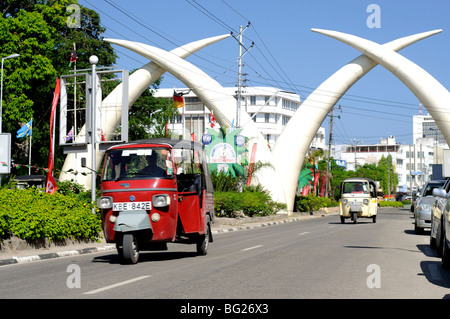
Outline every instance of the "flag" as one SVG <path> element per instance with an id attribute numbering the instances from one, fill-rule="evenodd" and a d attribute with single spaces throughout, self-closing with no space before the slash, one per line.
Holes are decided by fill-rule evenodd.
<path id="1" fill-rule="evenodd" d="M 72 63 L 72 62 L 76 62 L 77 60 L 76 50 L 75 43 L 73 43 L 74 46 L 71 54 L 70 59 L 69 67 L 71 67 Z"/>
<path id="2" fill-rule="evenodd" d="M 230 128 L 229 133 L 233 132 L 235 130 L 234 125 L 234 118 L 233 118 L 231 123 L 231 127 Z"/>
<path id="3" fill-rule="evenodd" d="M 56 108 L 60 93 L 60 79 L 57 77 L 52 104 L 50 123 L 50 145 L 49 152 L 48 169 L 47 173 L 46 192 L 53 194 L 57 191 L 57 185 L 55 180 L 53 176 L 54 152 L 54 130 L 55 114 Z"/>
<path id="4" fill-rule="evenodd" d="M 210 119 L 211 125 L 210 123 L 211 128 L 214 128 L 216 121 L 215 115 L 214 117 L 212 110 L 211 113 Z"/>
<path id="5" fill-rule="evenodd" d="M 257 148 L 257 144 L 255 143 L 254 145 L 253 143 L 251 156 L 250 163 L 248 173 L 247 186 L 249 186 L 251 185 L 251 181 L 255 164 L 255 159 Z"/>
<path id="6" fill-rule="evenodd" d="M 17 138 L 21 138 L 27 136 L 31 136 L 32 134 L 32 118 L 31 120 L 20 128 L 17 132 Z"/>
<path id="7" fill-rule="evenodd" d="M 184 107 L 185 103 L 184 102 L 183 93 L 181 92 L 179 93 L 174 90 L 173 97 L 174 106 L 177 108 L 179 108 Z"/>
<path id="8" fill-rule="evenodd" d="M 68 133 L 66 137 L 66 141 L 69 141 L 73 139 L 73 126 L 70 131 Z"/>

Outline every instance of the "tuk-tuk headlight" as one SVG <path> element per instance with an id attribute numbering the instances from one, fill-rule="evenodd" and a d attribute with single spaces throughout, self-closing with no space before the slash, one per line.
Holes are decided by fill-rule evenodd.
<path id="1" fill-rule="evenodd" d="M 153 207 L 164 207 L 170 205 L 170 199 L 169 195 L 165 194 L 163 195 L 154 195 L 152 200 L 153 202 Z"/>
<path id="2" fill-rule="evenodd" d="M 107 209 L 112 208 L 113 202 L 113 201 L 112 197 L 108 196 L 102 196 L 104 197 L 100 197 L 97 201 L 97 204 L 100 209 Z"/>
<path id="3" fill-rule="evenodd" d="M 363 202 L 363 204 L 368 205 L 369 204 L 369 200 L 368 199 L 364 199 Z"/>
<path id="4" fill-rule="evenodd" d="M 346 199 L 342 199 L 342 202 L 345 206 L 348 202 L 348 200 Z"/>

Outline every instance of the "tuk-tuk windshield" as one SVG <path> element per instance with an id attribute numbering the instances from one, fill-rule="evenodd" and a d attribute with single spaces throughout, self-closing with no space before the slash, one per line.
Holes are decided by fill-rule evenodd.
<path id="1" fill-rule="evenodd" d="M 343 190 L 342 190 L 344 194 L 369 194 L 369 187 L 368 183 L 355 181 L 351 181 L 353 182 L 345 182 L 343 186 Z"/>
<path id="2" fill-rule="evenodd" d="M 102 179 L 104 181 L 108 181 L 128 179 L 141 179 L 164 178 L 173 178 L 173 163 L 170 150 L 165 148 L 137 148 L 135 149 L 128 148 L 122 149 L 112 150 L 106 153 L 106 159 Z"/>

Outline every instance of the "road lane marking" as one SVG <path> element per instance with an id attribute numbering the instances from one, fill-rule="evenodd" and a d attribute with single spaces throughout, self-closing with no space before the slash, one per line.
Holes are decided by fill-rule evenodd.
<path id="1" fill-rule="evenodd" d="M 240 251 L 247 251 L 258 248 L 262 247 L 264 245 L 259 245 L 255 246 L 243 249 Z"/>
<path id="2" fill-rule="evenodd" d="M 124 285 L 135 282 L 141 280 L 151 277 L 151 276 L 147 275 L 149 276 L 141 276 L 136 278 L 121 282 L 108 286 L 107 286 L 97 289 L 88 292 L 82 293 L 85 294 L 95 294 L 101 292 L 118 287 Z"/>
<path id="3" fill-rule="evenodd" d="M 301 232 L 303 233 L 299 233 L 298 235 L 302 235 L 309 234 L 309 232 Z"/>

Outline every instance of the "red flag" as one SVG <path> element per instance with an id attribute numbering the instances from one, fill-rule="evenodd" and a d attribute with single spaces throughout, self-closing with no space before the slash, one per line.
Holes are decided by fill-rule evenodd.
<path id="1" fill-rule="evenodd" d="M 210 123 L 211 128 L 214 128 L 216 121 L 215 115 L 214 117 L 212 110 L 211 112 L 211 116 L 210 119 L 211 125 Z"/>
<path id="2" fill-rule="evenodd" d="M 313 193 L 316 194 L 316 191 L 320 176 L 320 174 L 319 173 L 315 173 L 313 188 Z"/>
<path id="3" fill-rule="evenodd" d="M 57 103 L 59 98 L 60 90 L 60 80 L 61 79 L 57 78 L 56 85 L 53 98 L 51 114 L 50 123 L 50 144 L 49 155 L 48 166 L 47 177 L 46 192 L 53 194 L 57 191 L 57 186 L 55 180 L 53 176 L 54 152 L 54 124 L 55 114 Z"/>
<path id="4" fill-rule="evenodd" d="M 251 157 L 250 162 L 249 169 L 248 173 L 247 186 L 250 186 L 255 163 L 255 159 L 257 148 L 257 144 L 255 143 L 254 145 L 253 143 Z"/>
<path id="5" fill-rule="evenodd" d="M 70 58 L 69 67 L 70 67 L 72 63 L 77 61 L 76 47 L 74 42 L 73 44 L 74 45 Z"/>
<path id="6" fill-rule="evenodd" d="M 185 103 L 184 102 L 183 93 L 177 93 L 174 89 L 173 98 L 174 105 L 177 109 L 178 108 L 184 107 Z"/>
<path id="7" fill-rule="evenodd" d="M 310 188 L 310 184 L 309 184 L 305 186 L 304 185 L 302 192 L 302 196 L 307 196 L 309 193 Z"/>
<path id="8" fill-rule="evenodd" d="M 325 195 L 325 191 L 327 180 L 326 176 L 324 175 L 323 174 L 321 181 L 320 193 L 320 197 L 324 197 Z"/>

